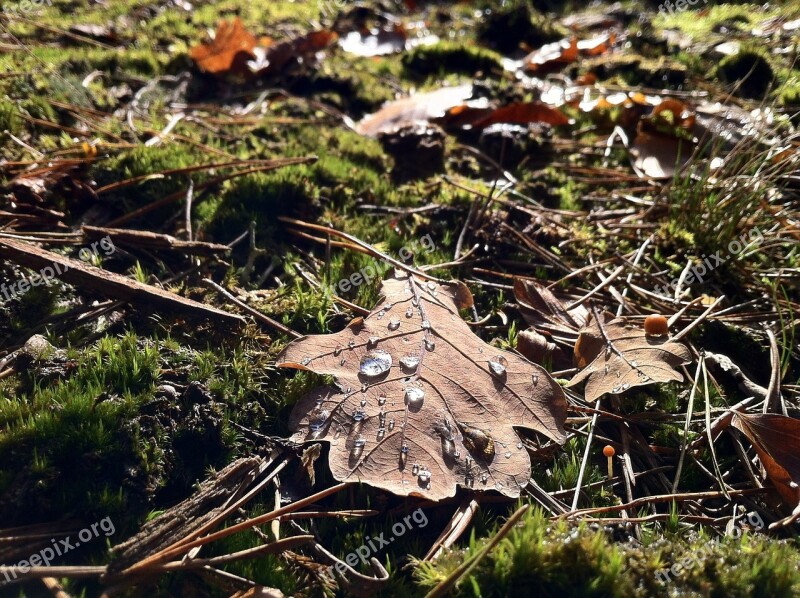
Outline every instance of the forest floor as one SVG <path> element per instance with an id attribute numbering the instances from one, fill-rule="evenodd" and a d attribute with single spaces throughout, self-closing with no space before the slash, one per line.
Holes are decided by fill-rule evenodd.
<path id="1" fill-rule="evenodd" d="M 294 1 L 27 0 L 4 3 L 0 26 L 0 549 L 0 595 L 361 596 L 799 596 L 798 505 L 800 501 L 800 352 L 796 314 L 800 312 L 800 158 L 796 130 L 800 125 L 799 4 L 625 3 L 589 7 L 552 2 Z M 382 284 L 395 268 L 415 276 L 463 282 L 475 303 L 459 312 L 476 338 L 555 382 L 545 401 L 564 437 L 510 418 L 530 481 L 512 489 L 466 473 L 435 499 L 396 489 L 380 474 L 340 476 L 334 430 L 315 444 L 310 411 L 299 415 L 301 396 L 339 380 L 305 362 L 287 370 L 284 349 L 301 336 L 341 333 L 356 316 L 374 322 Z M 672 336 L 662 354 L 631 364 L 608 338 L 614 316 L 634 331 L 653 313 L 667 317 Z M 610 386 L 595 365 L 618 354 L 641 380 Z M 502 452 L 499 433 L 460 427 L 457 439 L 468 448 Z M 598 347 L 588 349 L 590 328 L 606 313 Z"/>

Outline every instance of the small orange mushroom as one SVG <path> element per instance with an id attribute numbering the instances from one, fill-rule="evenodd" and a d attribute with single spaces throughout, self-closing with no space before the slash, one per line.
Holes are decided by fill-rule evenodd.
<path id="1" fill-rule="evenodd" d="M 609 481 L 613 476 L 613 458 L 615 454 L 615 450 L 613 446 L 607 444 L 603 449 L 603 454 L 607 457 L 608 463 L 608 475 Z"/>
<path id="2" fill-rule="evenodd" d="M 663 336 L 668 334 L 668 329 L 669 327 L 667 319 L 662 315 L 648 315 L 644 322 L 644 329 L 647 336 Z"/>

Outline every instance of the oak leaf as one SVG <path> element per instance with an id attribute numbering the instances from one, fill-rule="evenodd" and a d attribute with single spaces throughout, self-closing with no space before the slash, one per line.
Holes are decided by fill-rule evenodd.
<path id="1" fill-rule="evenodd" d="M 367 317 L 354 320 L 345 330 L 334 334 L 309 336 L 291 343 L 278 358 L 278 366 L 307 370 L 334 377 L 338 386 L 318 388 L 299 400 L 288 422 L 295 442 L 330 441 L 329 465 L 337 481 L 359 481 L 402 495 L 420 495 L 435 501 L 454 495 L 458 485 L 483 490 L 495 490 L 515 498 L 531 476 L 530 458 L 514 427 L 531 429 L 557 442 L 563 442 L 566 400 L 562 390 L 544 369 L 515 354 L 492 347 L 476 337 L 457 311 L 472 305 L 472 296 L 464 284 L 427 281 L 398 271 L 383 282 L 381 301 Z"/>
<path id="2" fill-rule="evenodd" d="M 582 330 L 575 346 L 575 360 L 582 369 L 568 384 L 569 388 L 586 380 L 585 397 L 587 401 L 596 400 L 606 393 L 619 394 L 630 388 L 658 382 L 683 381 L 683 375 L 674 368 L 691 361 L 691 355 L 687 347 L 681 343 L 672 340 L 667 336 L 648 336 L 642 327 L 631 325 L 621 318 L 615 318 L 609 314 L 603 314 L 601 323 L 594 317 Z"/>
<path id="3" fill-rule="evenodd" d="M 730 424 L 742 432 L 753 445 L 769 478 L 782 498 L 796 513 L 800 512 L 800 420 L 776 414 L 751 414 L 735 413 Z"/>
<path id="4" fill-rule="evenodd" d="M 208 73 L 217 75 L 230 73 L 242 75 L 248 72 L 247 62 L 255 57 L 254 50 L 258 43 L 256 38 L 244 28 L 241 20 L 237 17 L 231 22 L 221 21 L 218 27 L 213 40 L 190 49 L 190 56 L 201 70 Z"/>

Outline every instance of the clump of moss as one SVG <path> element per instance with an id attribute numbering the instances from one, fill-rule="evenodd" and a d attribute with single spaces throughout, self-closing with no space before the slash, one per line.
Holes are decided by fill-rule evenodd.
<path id="1" fill-rule="evenodd" d="M 641 597 L 666 594 L 740 596 L 794 595 L 800 588 L 800 555 L 795 544 L 772 542 L 763 536 L 744 533 L 740 539 L 728 538 L 715 542 L 704 532 L 684 538 L 672 535 L 650 542 L 646 533 L 643 544 L 632 540 L 614 542 L 614 529 L 584 524 L 574 526 L 564 521 L 553 522 L 539 509 L 531 509 L 504 539 L 482 560 L 451 595 L 480 597 L 523 596 Z M 488 539 L 476 540 L 473 536 L 467 549 L 450 551 L 435 562 L 415 562 L 415 576 L 419 584 L 427 588 L 435 586 L 466 560 L 485 547 Z"/>
<path id="2" fill-rule="evenodd" d="M 761 53 L 750 50 L 743 50 L 737 54 L 724 58 L 717 67 L 716 76 L 722 81 L 729 84 L 738 86 L 737 93 L 748 98 L 761 99 L 765 97 L 775 81 L 775 75 L 769 61 Z"/>
<path id="3" fill-rule="evenodd" d="M 485 74 L 502 69 L 502 57 L 497 53 L 487 49 L 455 42 L 440 42 L 430 46 L 420 46 L 403 56 L 403 64 L 409 75 L 422 77 L 457 73 L 468 75 Z"/>
<path id="4" fill-rule="evenodd" d="M 162 176 L 162 172 L 185 167 L 198 163 L 198 157 L 184 146 L 175 144 L 162 147 L 153 147 L 139 146 L 109 159 L 96 162 L 93 168 L 93 174 L 99 187 L 133 178 L 149 175 L 153 176 L 138 183 L 109 193 L 108 198 L 123 204 L 123 211 L 128 211 L 182 190 L 188 186 L 188 179 L 181 175 L 170 175 Z M 203 172 L 192 173 L 195 183 L 205 178 Z"/>
<path id="5" fill-rule="evenodd" d="M 535 48 L 560 38 L 560 33 L 550 26 L 542 15 L 532 10 L 527 1 L 523 0 L 510 3 L 500 9 L 490 9 L 485 19 L 478 24 L 477 31 L 478 40 L 504 54 L 508 54 L 518 50 L 523 44 L 529 47 Z"/>

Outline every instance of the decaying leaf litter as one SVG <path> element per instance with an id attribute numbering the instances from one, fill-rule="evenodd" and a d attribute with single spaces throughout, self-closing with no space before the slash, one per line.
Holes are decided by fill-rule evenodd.
<path id="1" fill-rule="evenodd" d="M 176 5 L 119 10 L 118 16 L 47 6 L 41 19 L 5 16 L 4 143 L 0 251 L 4 261 L 2 391 L 2 562 L 11 566 L 41 549 L 41 537 L 64 537 L 110 514 L 118 524 L 108 550 L 100 539 L 47 568 L 3 569 L 25 588 L 111 594 L 153 587 L 166 593 L 375 594 L 508 594 L 534 582 L 550 592 L 600 590 L 609 595 L 660 595 L 668 589 L 656 574 L 691 552 L 696 532 L 725 537 L 743 529 L 756 556 L 717 571 L 709 558 L 669 583 L 689 594 L 711 584 L 727 595 L 797 593 L 795 427 L 798 397 L 796 119 L 799 76 L 792 58 L 798 28 L 796 8 L 715 6 L 666 17 L 635 4 L 566 15 L 542 13 L 524 5 L 478 11 L 471 5 L 303 6 L 278 2 L 265 9 Z M 611 574 L 600 554 L 581 543 L 582 572 L 560 556 L 561 533 L 599 547 L 630 565 Z M 401 539 L 392 524 L 422 509 L 427 524 Z M 352 563 L 347 555 L 392 532 L 398 541 Z M 103 237 L 116 251 L 86 260 L 81 251 Z M 604 444 L 615 448 L 616 476 L 605 480 Z M 17 282 L 45 279 L 49 263 L 68 273 L 46 285 Z"/>

